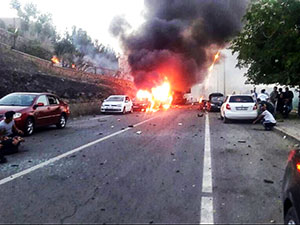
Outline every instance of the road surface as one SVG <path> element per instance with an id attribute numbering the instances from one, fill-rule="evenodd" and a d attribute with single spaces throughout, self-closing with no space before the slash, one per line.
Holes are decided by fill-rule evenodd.
<path id="1" fill-rule="evenodd" d="M 1 195 L 0 208 L 0 223 L 194 223 L 282 223 L 281 184 L 288 152 L 293 144 L 276 133 L 263 131 L 261 126 L 248 123 L 223 124 L 217 113 L 211 113 L 198 117 L 199 111 L 189 106 L 151 114 L 137 113 L 122 115 L 104 115 L 93 117 L 83 117 L 69 122 L 67 128 L 60 130 L 51 127 L 40 130 L 32 136 L 27 138 L 19 153 L 8 157 L 8 163 L 0 166 L 0 191 Z"/>

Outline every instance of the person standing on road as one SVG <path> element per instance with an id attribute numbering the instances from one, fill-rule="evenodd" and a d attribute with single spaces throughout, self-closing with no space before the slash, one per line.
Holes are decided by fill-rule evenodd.
<path id="1" fill-rule="evenodd" d="M 266 100 L 270 97 L 265 93 L 265 89 L 262 89 L 261 92 L 257 97 L 258 98 L 262 101 L 268 101 Z"/>
<path id="2" fill-rule="evenodd" d="M 279 88 L 278 95 L 277 104 L 276 111 L 282 113 L 284 101 L 283 95 L 283 91 L 282 88 Z"/>
<path id="3" fill-rule="evenodd" d="M 262 111 L 263 111 L 255 121 L 253 121 L 253 124 L 255 124 L 259 121 L 263 119 L 263 125 L 265 128 L 265 130 L 272 130 L 272 128 L 276 125 L 276 121 L 274 117 L 267 109 L 267 107 L 265 103 L 262 107 Z"/>
<path id="4" fill-rule="evenodd" d="M 272 105 L 276 105 L 276 104 L 278 97 L 278 93 L 276 85 L 270 95 L 270 101 L 274 104 Z"/>
<path id="5" fill-rule="evenodd" d="M 290 112 L 293 108 L 293 101 L 294 95 L 292 91 L 291 92 L 287 86 L 285 89 L 284 95 L 284 99 L 288 100 L 287 101 L 287 104 L 289 108 Z"/>

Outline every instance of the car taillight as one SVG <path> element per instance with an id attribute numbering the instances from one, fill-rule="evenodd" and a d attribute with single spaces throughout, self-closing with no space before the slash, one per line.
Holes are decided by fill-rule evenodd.
<path id="1" fill-rule="evenodd" d="M 254 105 L 253 110 L 257 110 L 257 105 Z"/>
<path id="2" fill-rule="evenodd" d="M 297 163 L 296 167 L 298 172 L 300 172 L 300 163 Z"/>
<path id="3" fill-rule="evenodd" d="M 229 104 L 226 104 L 226 109 L 231 110 L 231 108 Z"/>

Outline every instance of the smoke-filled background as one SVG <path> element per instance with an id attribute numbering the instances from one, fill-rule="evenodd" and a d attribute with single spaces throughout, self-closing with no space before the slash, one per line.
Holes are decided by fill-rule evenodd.
<path id="1" fill-rule="evenodd" d="M 120 39 L 124 52 L 128 56 L 128 60 L 135 83 L 138 88 L 150 88 L 161 83 L 166 76 L 170 82 L 174 90 L 185 91 L 195 84 L 202 81 L 207 73 L 207 69 L 212 62 L 214 55 L 220 49 L 224 48 L 228 42 L 241 28 L 241 19 L 245 11 L 247 4 L 247 0 L 145 0 L 145 23 L 137 30 L 131 33 L 128 33 L 129 24 L 121 17 L 115 18 L 110 27 L 112 34 Z"/>

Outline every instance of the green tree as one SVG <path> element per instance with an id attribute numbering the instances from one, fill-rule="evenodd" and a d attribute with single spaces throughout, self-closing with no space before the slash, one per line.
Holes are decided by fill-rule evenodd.
<path id="1" fill-rule="evenodd" d="M 243 29 L 239 34 L 232 42 L 231 49 L 238 54 L 238 68 L 247 67 L 248 71 L 245 75 L 248 79 L 248 83 L 259 84 L 267 84 L 278 83 L 282 85 L 300 85 L 300 0 L 259 0 L 252 1 L 243 19 L 244 25 Z"/>

